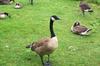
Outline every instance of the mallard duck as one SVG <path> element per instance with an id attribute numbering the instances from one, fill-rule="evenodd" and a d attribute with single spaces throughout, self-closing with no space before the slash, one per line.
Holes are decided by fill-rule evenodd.
<path id="1" fill-rule="evenodd" d="M 71 31 L 76 34 L 83 35 L 89 35 L 89 32 L 93 29 L 90 29 L 84 26 L 80 25 L 80 24 L 77 20 L 77 23 L 76 21 L 72 27 L 71 26 Z"/>
<path id="2" fill-rule="evenodd" d="M 10 17 L 12 16 L 8 15 L 10 14 L 6 12 L 2 12 L 1 14 L 0 12 L 0 19 L 3 19 L 7 17 L 7 16 Z"/>
<path id="3" fill-rule="evenodd" d="M 54 51 L 58 46 L 58 41 L 55 33 L 54 32 L 53 28 L 53 24 L 55 20 L 59 20 L 60 18 L 54 15 L 50 17 L 50 27 L 49 25 L 50 29 L 50 31 L 51 35 L 50 38 L 43 39 L 32 43 L 31 45 L 26 46 L 26 48 L 31 48 L 31 50 L 35 52 L 40 56 L 41 60 L 43 66 L 51 66 L 50 62 L 49 58 L 50 60 L 49 56 L 50 58 L 50 54 L 54 52 Z M 45 63 L 44 64 L 43 57 L 44 55 L 48 55 L 48 61 Z"/>

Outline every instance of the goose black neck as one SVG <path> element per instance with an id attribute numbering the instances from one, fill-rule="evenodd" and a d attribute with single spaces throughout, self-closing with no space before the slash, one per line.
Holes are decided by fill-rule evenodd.
<path id="1" fill-rule="evenodd" d="M 53 29 L 53 22 L 54 22 L 51 18 L 50 20 L 50 28 L 51 38 L 56 36 Z"/>

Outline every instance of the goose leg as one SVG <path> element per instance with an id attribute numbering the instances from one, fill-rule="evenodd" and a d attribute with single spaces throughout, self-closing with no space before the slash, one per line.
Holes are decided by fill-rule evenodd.
<path id="1" fill-rule="evenodd" d="M 41 61 L 43 66 L 44 66 L 43 56 L 40 55 Z"/>
<path id="2" fill-rule="evenodd" d="M 83 15 L 85 15 L 85 13 L 86 12 L 82 11 Z"/>
<path id="3" fill-rule="evenodd" d="M 43 65 L 46 66 L 51 66 L 50 59 L 50 55 L 48 55 L 48 61 Z"/>
<path id="4" fill-rule="evenodd" d="M 46 62 L 50 62 L 50 55 L 48 55 L 48 61 Z"/>

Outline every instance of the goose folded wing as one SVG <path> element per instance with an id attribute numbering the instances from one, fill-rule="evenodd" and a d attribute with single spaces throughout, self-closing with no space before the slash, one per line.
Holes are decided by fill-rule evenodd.
<path id="1" fill-rule="evenodd" d="M 84 3 L 85 4 L 81 4 L 80 7 L 84 9 L 91 9 L 89 5 Z"/>
<path id="2" fill-rule="evenodd" d="M 50 39 L 48 38 L 44 39 L 38 41 L 33 44 L 33 45 L 35 48 L 43 46 L 46 46 L 48 43 Z"/>
<path id="3" fill-rule="evenodd" d="M 88 29 L 84 26 L 76 26 L 74 29 L 75 32 L 78 33 L 84 32 Z"/>

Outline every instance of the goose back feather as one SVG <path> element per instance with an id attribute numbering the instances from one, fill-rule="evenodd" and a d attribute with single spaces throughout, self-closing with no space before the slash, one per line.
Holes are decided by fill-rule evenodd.
<path id="1" fill-rule="evenodd" d="M 33 42 L 32 45 L 31 50 L 34 51 L 40 55 L 47 55 L 52 53 L 58 46 L 58 41 L 56 37 L 52 37 L 54 38 L 50 38 L 42 39 L 36 42 Z M 54 39 L 55 39 L 55 40 L 54 41 Z"/>

